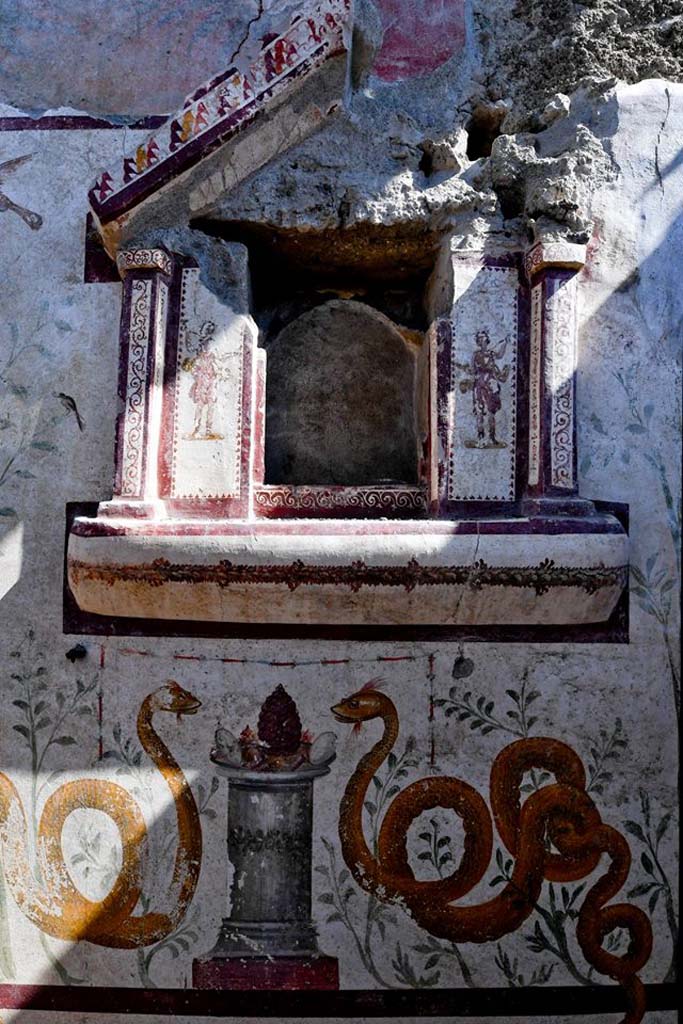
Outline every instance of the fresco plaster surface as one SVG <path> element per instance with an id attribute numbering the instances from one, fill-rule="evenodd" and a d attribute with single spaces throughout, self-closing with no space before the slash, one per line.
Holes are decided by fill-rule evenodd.
<path id="1" fill-rule="evenodd" d="M 144 697 L 172 678 L 202 701 L 198 715 L 181 720 L 160 712 L 153 724 L 179 764 L 199 808 L 203 850 L 197 892 L 171 934 L 137 950 L 50 938 L 22 913 L 0 872 L 0 981 L 11 983 L 184 988 L 191 985 L 192 959 L 211 950 L 228 904 L 226 788 L 209 759 L 217 721 L 235 734 L 255 723 L 262 700 L 281 683 L 296 701 L 306 729 L 338 734 L 337 760 L 316 784 L 313 826 L 314 910 L 321 950 L 339 959 L 342 989 L 538 986 L 595 984 L 575 939 L 575 908 L 586 879 L 565 889 L 545 883 L 537 908 L 521 929 L 496 943 L 455 945 L 429 936 L 404 910 L 369 897 L 349 876 L 338 842 L 340 797 L 356 764 L 380 734 L 377 721 L 366 724 L 358 736 L 331 716 L 330 706 L 378 676 L 397 709 L 402 730 L 391 755 L 370 785 L 365 827 L 371 838 L 398 785 L 444 773 L 470 782 L 488 801 L 490 764 L 505 744 L 531 735 L 561 738 L 583 758 L 590 790 L 603 818 L 626 836 L 634 859 L 624 893 L 652 919 L 655 948 L 641 975 L 646 983 L 670 980 L 677 915 L 676 738 L 671 723 L 679 698 L 680 464 L 680 341 L 683 316 L 678 275 L 683 230 L 679 211 L 682 173 L 677 144 L 683 130 L 683 88 L 652 81 L 574 99 L 572 112 L 543 137 L 540 159 L 552 162 L 579 128 L 598 140 L 589 214 L 593 224 L 588 261 L 579 281 L 582 303 L 577 393 L 581 493 L 631 505 L 630 645 L 428 644 L 118 638 L 84 639 L 85 659 L 66 660 L 79 638 L 61 634 L 64 505 L 110 498 L 116 394 L 120 284 L 82 284 L 86 190 L 101 170 L 146 137 L 132 128 L 2 131 L 2 161 L 32 155 L 11 177 L 11 199 L 43 219 L 34 230 L 11 209 L 0 213 L 4 240 L 0 261 L 7 312 L 0 327 L 0 570 L 3 627 L 0 643 L 6 709 L 0 724 L 0 766 L 16 787 L 32 833 L 47 795 L 83 776 L 122 785 L 138 806 L 149 836 L 141 889 L 155 911 L 173 911 L 180 901 L 173 872 L 178 809 L 156 763 L 143 751 L 135 720 Z M 321 179 L 318 136 L 222 203 L 222 214 L 320 225 L 337 220 L 340 199 L 346 195 L 348 216 L 384 222 L 451 217 L 479 193 L 494 211 L 496 194 L 483 167 L 470 169 L 470 182 L 444 170 L 436 182 L 415 184 L 426 124 L 438 103 L 439 82 L 420 131 L 388 101 L 375 113 L 368 95 L 360 101 L 370 124 L 385 121 L 374 178 L 348 164 L 348 140 L 362 135 L 358 164 L 372 155 L 371 132 L 350 123 L 330 131 Z M 123 846 L 112 821 L 96 810 L 78 810 L 68 821 L 61 841 L 68 873 L 85 896 L 101 901 L 119 872 Z M 418 879 L 439 878 L 462 852 L 462 832 L 451 812 L 424 813 L 409 829 L 410 862 Z M 521 208 L 546 214 L 552 202 L 532 177 L 538 168 L 520 140 L 500 144 L 500 165 L 531 167 Z M 497 837 L 490 867 L 467 901 L 480 902 L 499 891 L 509 871 L 508 856 Z M 0 1009 L 4 1020 L 90 1022 L 96 1015 Z M 277 192 L 294 158 L 301 164 L 288 193 Z M 651 1012 L 645 1020 L 670 1024 L 674 1014 Z M 617 931 L 611 948 L 623 951 L 625 936 Z"/>

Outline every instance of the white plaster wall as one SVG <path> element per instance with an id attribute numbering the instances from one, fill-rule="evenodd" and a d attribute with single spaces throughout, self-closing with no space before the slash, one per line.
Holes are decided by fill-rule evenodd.
<path id="1" fill-rule="evenodd" d="M 102 693 L 104 750 L 130 742 L 136 752 L 135 718 L 142 697 L 171 676 L 203 700 L 201 714 L 178 725 L 170 716 L 159 728 L 196 791 L 207 795 L 213 775 L 208 757 L 217 718 L 234 731 L 255 720 L 261 700 L 281 682 L 300 705 L 304 727 L 339 732 L 339 755 L 330 775 L 316 784 L 315 865 L 330 867 L 323 836 L 335 844 L 339 796 L 353 768 L 379 732 L 374 722 L 355 737 L 331 719 L 328 707 L 371 678 L 382 675 L 404 723 L 398 754 L 409 734 L 417 740 L 402 784 L 436 770 L 465 779 L 486 795 L 491 761 L 512 736 L 498 727 L 485 734 L 438 706 L 430 723 L 430 696 L 460 704 L 484 696 L 497 722 L 514 726 L 509 690 L 534 687 L 532 734 L 560 737 L 577 750 L 589 768 L 597 758 L 603 767 L 594 795 L 605 820 L 627 834 L 634 858 L 627 891 L 654 881 L 655 886 L 632 900 L 650 910 L 656 943 L 643 980 L 662 981 L 670 966 L 672 947 L 667 901 L 677 879 L 676 763 L 673 688 L 679 678 L 677 529 L 680 494 L 680 348 L 683 301 L 678 283 L 681 237 L 683 87 L 651 82 L 620 88 L 608 98 L 615 120 L 609 142 L 614 178 L 593 199 L 593 214 L 598 225 L 580 287 L 583 306 L 579 380 L 580 468 L 584 495 L 630 503 L 633 579 L 630 645 L 458 645 L 120 638 L 84 639 L 88 657 L 72 665 L 64 656 L 78 638 L 62 636 L 61 607 L 64 513 L 66 501 L 107 499 L 111 489 L 120 285 L 82 283 L 86 190 L 97 172 L 137 138 L 126 129 L 1 132 L 0 158 L 34 154 L 3 186 L 9 196 L 44 217 L 42 229 L 33 232 L 11 211 L 1 214 L 0 274 L 3 314 L 0 324 L 0 620 L 0 658 L 4 713 L 0 722 L 0 768 L 14 781 L 30 817 L 35 777 L 37 804 L 68 778 L 96 773 L 125 785 L 142 806 L 152 833 L 174 828 L 164 783 L 145 757 L 128 772 L 113 757 L 98 762 L 98 695 Z M 138 953 L 62 943 L 42 936 L 0 886 L 0 980 L 21 983 L 87 982 L 98 985 L 190 985 L 192 958 L 212 948 L 226 891 L 225 827 L 226 791 L 222 781 L 202 819 L 205 850 L 199 889 L 186 922 L 195 936 L 186 947 L 160 949 L 146 969 Z M 369 955 L 363 964 L 353 935 L 365 935 L 368 900 L 358 889 L 348 901 L 348 921 L 325 922 L 334 908 L 319 897 L 328 891 L 326 875 L 316 871 L 314 908 L 323 951 L 340 957 L 342 987 L 404 986 L 406 979 L 395 967 L 397 942 L 422 982 L 439 971 L 438 986 L 462 986 L 462 972 L 451 951 L 426 968 L 425 935 L 396 907 L 370 932 Z M 87 687 L 56 735 L 74 739 L 48 747 L 39 775 L 34 775 L 20 704 L 25 685 L 48 684 L 43 696 L 52 722 L 77 693 L 77 679 Z M 548 952 L 534 952 L 526 940 L 540 916 L 500 942 L 528 983 L 534 971 L 552 966 L 552 984 L 572 984 L 571 969 Z M 460 949 L 476 985 L 504 986 L 494 945 Z M 145 880 L 155 896 L 168 886 L 169 858 L 159 851 L 151 860 Z M 90 874 L 106 877 L 111 839 L 104 834 Z M 655 864 L 642 841 L 649 806 L 651 832 L 661 831 Z M 67 860 L 95 838 L 96 826 L 87 840 L 74 829 L 64 851 Z M 28 1024 L 48 1017 L 22 1010 L 2 1016 Z M 471 899 L 489 898 L 494 865 Z M 95 1020 L 84 1014 L 49 1014 L 53 1022 Z M 571 963 L 588 971 L 570 931 Z M 59 393 L 73 397 L 84 425 L 60 399 Z M 650 1014 L 649 1021 L 670 1021 L 672 1015 Z M 51 724 L 36 734 L 43 745 Z M 296 662 L 291 669 L 270 662 Z"/>

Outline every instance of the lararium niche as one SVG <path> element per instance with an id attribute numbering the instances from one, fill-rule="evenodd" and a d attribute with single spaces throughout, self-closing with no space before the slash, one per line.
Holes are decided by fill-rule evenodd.
<path id="1" fill-rule="evenodd" d="M 103 172 L 90 194 L 92 213 L 103 244 L 123 278 L 114 488 L 112 498 L 70 523 L 67 552 L 68 601 L 74 608 L 73 630 L 136 632 L 326 630 L 379 628 L 423 635 L 508 630 L 533 638 L 587 635 L 613 621 L 628 580 L 628 538 L 618 517 L 578 495 L 576 436 L 577 277 L 586 249 L 575 242 L 538 239 L 530 248 L 507 240 L 474 250 L 447 234 L 426 237 L 416 225 L 338 227 L 300 239 L 269 225 L 226 224 L 220 217 L 220 197 L 324 123 L 345 103 L 349 31 L 346 0 L 307 4 L 280 38 L 268 41 L 246 71 L 231 67 L 189 97 L 183 109 L 118 166 Z"/>
<path id="2" fill-rule="evenodd" d="M 301 315 L 281 331 L 267 350 L 265 462 L 266 484 L 374 486 L 417 486 L 416 353 L 389 318 L 365 305 L 351 300 L 335 300 L 323 304 Z"/>

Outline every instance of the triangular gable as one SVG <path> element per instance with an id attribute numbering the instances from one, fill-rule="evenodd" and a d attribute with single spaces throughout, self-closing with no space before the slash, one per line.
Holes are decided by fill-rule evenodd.
<path id="1" fill-rule="evenodd" d="M 302 5 L 300 11 L 294 15 L 287 30 L 269 41 L 248 64 L 247 72 L 233 66 L 203 85 L 187 98 L 182 108 L 117 164 L 102 172 L 89 194 L 91 206 L 98 223 L 103 229 L 114 221 L 126 219 L 132 210 L 254 124 L 275 99 L 298 85 L 314 71 L 331 59 L 347 54 L 351 0 L 316 0 Z M 253 169 L 263 164 L 256 160 Z"/>

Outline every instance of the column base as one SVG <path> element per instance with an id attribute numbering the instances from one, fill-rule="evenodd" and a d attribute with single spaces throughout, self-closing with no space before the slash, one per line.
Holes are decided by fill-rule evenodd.
<path id="1" fill-rule="evenodd" d="M 197 989 L 244 990 L 339 990 L 339 976 L 338 959 L 322 955 L 269 957 L 259 956 L 209 956 L 193 960 L 193 987 Z"/>
<path id="2" fill-rule="evenodd" d="M 521 503 L 521 515 L 531 518 L 550 516 L 562 516 L 569 517 L 594 515 L 596 511 L 594 503 L 589 500 L 576 496 L 561 497 L 554 496 L 550 497 L 528 497 L 523 499 Z"/>

